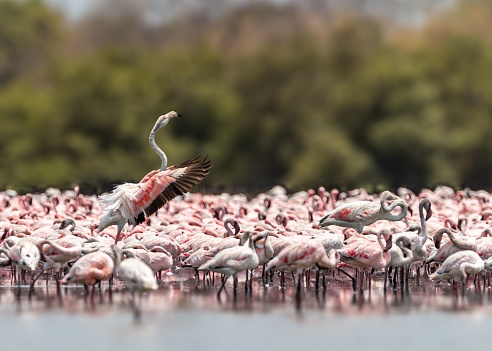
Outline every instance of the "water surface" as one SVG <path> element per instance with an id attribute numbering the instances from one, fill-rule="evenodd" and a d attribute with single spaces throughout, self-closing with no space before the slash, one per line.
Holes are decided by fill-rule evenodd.
<path id="1" fill-rule="evenodd" d="M 285 289 L 279 287 L 277 278 L 266 288 L 259 277 L 255 277 L 252 293 L 245 294 L 245 283 L 241 278 L 235 298 L 230 283 L 218 302 L 216 294 L 220 285 L 218 275 L 214 285 L 196 281 L 191 272 L 183 268 L 163 277 L 158 290 L 133 301 L 131 296 L 118 280 L 112 288 L 106 283 L 91 298 L 80 285 L 57 288 L 52 279 L 47 286 L 41 280 L 30 294 L 27 285 L 22 285 L 19 297 L 17 287 L 4 271 L 0 287 L 0 324 L 3 347 L 44 350 L 91 350 L 95 349 L 116 350 L 244 350 L 257 349 L 264 350 L 333 349 L 337 350 L 388 349 L 408 350 L 436 348 L 454 350 L 484 346 L 491 321 L 492 294 L 488 286 L 469 284 L 464 291 L 445 282 L 437 285 L 425 279 L 418 282 L 413 277 L 407 287 L 389 285 L 385 294 L 381 275 L 375 277 L 370 290 L 353 291 L 349 283 L 339 276 L 328 273 L 327 290 L 314 288 L 314 277 L 309 287 L 303 287 L 300 305 L 296 302 L 294 285 L 289 276 Z"/>

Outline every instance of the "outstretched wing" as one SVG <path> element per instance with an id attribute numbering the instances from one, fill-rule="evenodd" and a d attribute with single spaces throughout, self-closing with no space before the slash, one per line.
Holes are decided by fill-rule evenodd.
<path id="1" fill-rule="evenodd" d="M 210 171 L 212 164 L 206 157 L 201 160 L 199 156 L 195 156 L 177 165 L 168 167 L 163 171 L 158 171 L 152 172 L 145 176 L 139 184 L 143 184 L 139 190 L 134 194 L 133 205 L 134 212 L 139 214 L 134 219 L 136 224 L 144 222 L 145 218 L 150 216 L 169 201 L 176 197 L 184 194 L 203 180 Z"/>

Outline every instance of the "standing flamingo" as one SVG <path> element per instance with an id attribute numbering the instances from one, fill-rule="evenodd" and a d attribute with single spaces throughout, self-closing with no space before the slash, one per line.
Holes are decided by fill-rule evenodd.
<path id="1" fill-rule="evenodd" d="M 155 135 L 158 130 L 167 124 L 173 118 L 180 116 L 175 110 L 159 117 L 149 135 L 149 143 L 151 147 L 161 158 L 161 166 L 159 170 L 154 170 L 149 173 L 138 183 L 126 183 L 116 186 L 113 191 L 100 197 L 102 207 L 107 213 L 100 219 L 99 232 L 111 225 L 117 225 L 117 234 L 114 242 L 119 242 L 121 231 L 126 223 L 136 225 L 144 222 L 146 217 L 150 216 L 172 199 L 187 192 L 203 180 L 209 172 L 212 165 L 209 160 L 195 157 L 174 166 L 167 167 L 167 157 L 155 141 Z"/>
<path id="2" fill-rule="evenodd" d="M 84 284 L 87 294 L 88 292 L 88 286 L 92 285 L 92 296 L 94 296 L 94 291 L 95 285 L 103 280 L 107 280 L 112 276 L 114 267 L 113 259 L 108 255 L 102 252 L 93 252 L 79 258 L 73 265 L 68 273 L 59 282 L 63 284 L 74 283 L 79 283 Z"/>
<path id="3" fill-rule="evenodd" d="M 389 251 L 391 258 L 390 263 L 387 265 L 391 268 L 395 268 L 395 271 L 393 279 L 393 285 L 395 286 L 397 274 L 397 269 L 408 265 L 412 262 L 413 258 L 413 252 L 411 249 L 411 242 L 409 238 L 405 236 L 401 236 L 396 240 Z M 403 279 L 400 283 L 403 284 Z M 407 281 L 408 284 L 408 278 Z"/>
<path id="4" fill-rule="evenodd" d="M 391 260 L 391 255 L 389 252 L 392 246 L 392 233 L 387 229 L 383 229 L 377 233 L 377 240 L 374 241 L 365 236 L 358 234 L 351 237 L 346 241 L 346 245 L 340 250 L 341 261 L 353 266 L 358 267 L 365 268 L 382 269 L 387 267 Z M 360 290 L 362 290 L 363 275 L 360 273 Z"/>
<path id="5" fill-rule="evenodd" d="M 218 253 L 211 259 L 198 268 L 198 270 L 207 271 L 212 271 L 226 275 L 223 281 L 216 298 L 220 299 L 220 294 L 224 287 L 227 280 L 231 275 L 235 278 L 238 272 L 245 271 L 256 268 L 259 264 L 259 260 L 254 248 L 254 244 L 251 232 L 245 232 L 244 236 L 246 241 L 248 242 L 248 245 L 240 245 L 233 247 L 224 249 Z M 234 292 L 236 289 L 236 284 L 234 284 Z"/>
<path id="6" fill-rule="evenodd" d="M 144 292 L 157 289 L 157 282 L 154 273 L 150 267 L 138 258 L 131 257 L 122 261 L 122 251 L 114 244 L 112 248 L 114 256 L 114 264 L 116 273 L 126 284 L 129 290 L 134 294 L 135 291 Z"/>
<path id="7" fill-rule="evenodd" d="M 0 248 L 0 253 L 4 253 L 17 268 L 18 296 L 20 296 L 20 291 L 21 271 L 24 270 L 32 272 L 36 269 L 39 263 L 40 257 L 40 252 L 37 246 L 31 242 L 24 239 L 19 240 L 10 248 L 8 250 L 4 248 Z"/>
<path id="8" fill-rule="evenodd" d="M 332 225 L 336 225 L 344 227 L 354 228 L 361 234 L 364 227 L 380 220 L 398 221 L 402 219 L 406 216 L 409 207 L 405 201 L 388 191 L 384 191 L 381 196 L 379 202 L 367 201 L 356 201 L 343 204 L 338 207 L 323 217 L 318 223 L 319 227 L 326 227 Z M 400 207 L 401 210 L 399 214 L 395 215 L 390 212 L 397 207 Z M 392 201 L 390 205 L 386 205 L 386 201 Z"/>
<path id="9" fill-rule="evenodd" d="M 423 262 L 426 258 L 427 254 L 427 228 L 426 221 L 430 219 L 432 215 L 431 202 L 427 198 L 423 198 L 419 203 L 419 209 L 420 227 L 416 226 L 412 226 L 405 232 L 397 233 L 393 235 L 393 241 L 395 244 L 397 240 L 403 237 L 408 238 L 411 243 L 412 259 L 406 266 L 406 281 L 408 282 L 410 270 L 410 266 L 412 262 L 419 261 Z M 417 277 L 419 277 L 420 267 L 417 267 Z"/>
<path id="10" fill-rule="evenodd" d="M 286 247 L 275 257 L 267 264 L 266 269 L 267 272 L 274 268 L 282 271 L 287 270 L 296 270 L 298 278 L 296 294 L 299 303 L 301 288 L 302 274 L 306 268 L 316 265 L 320 268 L 325 269 L 334 269 L 341 258 L 337 250 L 331 250 L 328 256 L 325 249 L 320 241 L 311 239 L 296 243 L 294 243 Z"/>

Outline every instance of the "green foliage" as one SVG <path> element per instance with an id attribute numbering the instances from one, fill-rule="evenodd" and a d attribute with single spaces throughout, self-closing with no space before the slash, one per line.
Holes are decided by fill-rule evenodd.
<path id="1" fill-rule="evenodd" d="M 39 1 L 0 1 L 0 188 L 13 187 L 19 190 L 41 190 L 49 186 L 68 187 L 78 183 L 90 190 L 100 190 L 124 181 L 137 181 L 161 163 L 148 145 L 148 134 L 158 116 L 171 110 L 179 111 L 184 117 L 174 120 L 157 134 L 157 142 L 168 154 L 170 164 L 181 162 L 197 152 L 212 159 L 214 167 L 201 186 L 203 190 L 221 187 L 261 190 L 281 182 L 293 190 L 320 186 L 379 188 L 405 186 L 416 189 L 440 184 L 492 188 L 492 118 L 492 40 L 485 33 L 491 30 L 492 7 L 484 2 L 476 2 L 411 33 L 369 19 L 357 17 L 317 22 L 323 15 L 292 8 L 285 10 L 267 6 L 247 7 L 228 14 L 216 21 L 201 22 L 193 17 L 171 26 L 149 27 L 138 17 L 100 16 L 74 27 L 62 21 L 58 14 Z M 295 31 L 284 23 L 296 23 L 303 30 Z"/>

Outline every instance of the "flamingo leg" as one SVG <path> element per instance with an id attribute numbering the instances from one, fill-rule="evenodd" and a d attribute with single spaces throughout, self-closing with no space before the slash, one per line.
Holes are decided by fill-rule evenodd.
<path id="1" fill-rule="evenodd" d="M 21 286 L 20 288 L 21 282 L 21 269 L 19 268 L 17 268 L 17 283 L 18 287 L 17 294 L 17 298 L 20 298 L 20 290 Z"/>
<path id="2" fill-rule="evenodd" d="M 296 306 L 297 310 L 300 310 L 301 304 L 301 291 L 302 277 L 303 271 L 299 271 L 301 272 L 298 272 L 298 279 L 296 291 Z"/>
<path id="3" fill-rule="evenodd" d="M 225 279 L 224 278 L 221 286 L 218 292 L 217 297 L 220 301 L 220 295 L 224 287 L 227 280 L 230 276 L 231 275 L 227 275 L 226 274 Z"/>
<path id="4" fill-rule="evenodd" d="M 390 268 L 392 267 L 387 267 L 385 268 L 384 283 L 384 293 L 386 294 L 387 289 L 388 273 L 389 268 Z"/>
<path id="5" fill-rule="evenodd" d="M 253 270 L 250 270 L 249 288 L 249 295 L 252 296 L 252 292 L 253 276 Z"/>
<path id="6" fill-rule="evenodd" d="M 44 270 L 42 269 L 40 273 L 36 276 L 34 276 L 32 277 L 30 287 L 31 289 L 35 287 L 34 286 L 36 282 L 40 277 L 43 274 Z M 33 273 L 34 275 L 34 272 Z"/>
<path id="7" fill-rule="evenodd" d="M 248 270 L 246 270 L 246 274 L 245 287 L 245 294 L 249 293 L 248 292 L 249 284 L 249 274 Z M 237 286 L 237 282 L 235 282 L 235 286 Z M 236 277 L 235 279 L 237 279 Z"/>
<path id="8" fill-rule="evenodd" d="M 356 278 L 352 276 L 345 271 L 340 268 L 337 267 L 337 270 L 342 273 L 349 277 L 352 281 L 352 286 L 354 291 L 356 290 L 357 282 L 356 283 Z"/>

